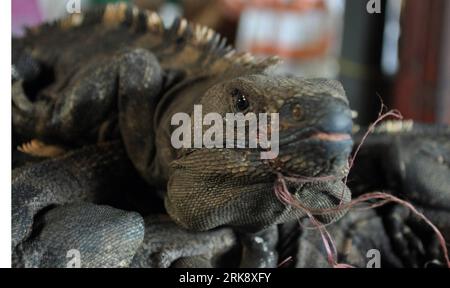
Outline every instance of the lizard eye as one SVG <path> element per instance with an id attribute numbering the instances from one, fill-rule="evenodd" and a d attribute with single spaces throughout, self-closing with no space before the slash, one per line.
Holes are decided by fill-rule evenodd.
<path id="1" fill-rule="evenodd" d="M 234 99 L 235 97 L 235 103 L 236 109 L 240 111 L 244 111 L 249 107 L 249 103 L 248 100 L 244 94 L 238 89 L 233 89 L 231 93 L 233 97 Z"/>

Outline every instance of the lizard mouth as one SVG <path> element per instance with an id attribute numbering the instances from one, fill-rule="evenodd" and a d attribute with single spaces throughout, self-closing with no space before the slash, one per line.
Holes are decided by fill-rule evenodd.
<path id="1" fill-rule="evenodd" d="M 352 137 L 350 133 L 330 132 L 318 131 L 320 132 L 314 131 L 310 131 L 297 135 L 294 133 L 285 137 L 287 138 L 280 137 L 279 143 L 280 147 L 293 147 L 298 146 L 305 143 L 319 142 L 333 144 L 333 143 L 340 144 L 344 144 L 349 143 L 353 141 Z"/>
<path id="2" fill-rule="evenodd" d="M 351 152 L 353 144 L 353 140 L 351 136 L 347 131 L 343 132 L 334 132 L 310 131 L 310 133 L 304 134 L 298 137 L 291 138 L 289 142 L 280 147 L 280 151 L 278 157 L 268 162 L 272 170 L 290 176 L 296 176 L 301 175 L 301 177 L 309 179 L 326 176 L 334 176 L 341 175 L 343 171 L 348 164 L 348 158 Z"/>
<path id="3" fill-rule="evenodd" d="M 308 138 L 306 139 L 314 139 L 322 141 L 332 142 L 336 142 L 349 141 L 352 139 L 350 134 L 344 133 L 331 133 L 319 132 L 314 134 Z"/>

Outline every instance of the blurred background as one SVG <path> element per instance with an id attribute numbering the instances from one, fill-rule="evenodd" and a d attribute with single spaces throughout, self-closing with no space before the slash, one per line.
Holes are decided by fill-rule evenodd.
<path id="1" fill-rule="evenodd" d="M 366 125 L 376 119 L 380 106 L 380 97 L 389 108 L 399 109 L 406 118 L 431 123 L 450 123 L 450 1 L 446 0 L 127 0 L 141 7 L 159 11 L 168 26 L 176 17 L 181 15 L 192 21 L 209 26 L 223 35 L 241 51 L 248 51 L 259 56 L 278 55 L 286 60 L 276 72 L 311 77 L 324 77 L 340 79 L 346 89 L 352 108 L 358 112 L 357 124 Z M 68 13 L 79 13 L 95 5 L 119 1 L 95 0 L 12 0 L 12 34 L 18 37 L 23 35 L 25 27 L 56 19 Z"/>

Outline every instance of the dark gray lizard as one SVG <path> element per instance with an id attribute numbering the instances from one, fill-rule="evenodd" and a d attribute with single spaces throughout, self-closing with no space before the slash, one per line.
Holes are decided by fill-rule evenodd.
<path id="1" fill-rule="evenodd" d="M 274 225 L 306 216 L 304 212 L 280 203 L 272 190 L 279 174 L 300 175 L 306 177 L 335 176 L 339 179 L 344 174 L 352 144 L 350 136 L 352 125 L 351 114 L 343 87 L 337 81 L 270 75 L 266 71 L 277 62 L 274 58 L 259 61 L 247 54 L 239 55 L 217 34 L 210 29 L 189 23 L 183 19 L 176 20 L 170 28 L 164 28 L 158 14 L 122 4 L 111 5 L 81 14 L 74 14 L 64 19 L 30 29 L 25 38 L 13 39 L 13 130 L 24 139 L 38 139 L 48 144 L 61 145 L 70 148 L 116 139 L 123 141 L 127 155 L 140 175 L 153 187 L 167 189 L 164 198 L 167 212 L 177 224 L 189 230 L 204 231 L 224 226 L 232 227 L 246 238 L 248 233 L 262 240 L 258 233 Z M 280 156 L 269 161 L 260 160 L 260 149 L 174 149 L 169 140 L 174 127 L 170 125 L 171 116 L 178 112 L 192 113 L 194 104 L 203 104 L 203 113 L 214 112 L 224 115 L 229 112 L 280 113 Z M 294 196 L 316 208 L 328 208 L 338 205 L 343 190 L 343 204 L 350 200 L 350 192 L 341 181 L 337 179 L 324 182 L 304 183 Z M 243 260 L 243 265 L 274 266 L 277 260 L 272 245 L 254 245 L 247 241 L 248 245 L 244 252 L 252 261 Z M 31 169 L 26 177 L 20 171 L 13 179 L 13 193 L 29 193 L 24 183 L 32 185 L 35 171 Z M 48 188 L 46 178 L 41 178 L 39 192 L 59 194 L 57 185 Z M 335 212 L 319 216 L 325 224 L 338 219 L 345 212 Z M 251 255 L 263 252 L 270 256 L 268 262 Z M 16 205 L 28 207 L 36 205 L 25 201 Z M 97 190 L 95 181 L 84 190 Z M 38 207 L 65 202 L 44 203 Z"/>
<path id="2" fill-rule="evenodd" d="M 63 146 L 67 149 L 118 139 L 123 143 L 77 150 L 67 156 L 26 166 L 15 171 L 13 178 L 14 213 L 13 254 L 17 256 L 17 265 L 42 266 L 63 265 L 60 258 L 65 249 L 78 245 L 81 250 L 93 243 L 80 238 L 58 247 L 47 262 L 27 261 L 33 255 L 48 255 L 46 251 L 54 248 L 52 234 L 64 235 L 66 227 L 56 225 L 44 226 L 58 215 L 78 213 L 105 215 L 103 206 L 70 206 L 81 201 L 107 205 L 147 215 L 144 226 L 134 213 L 123 217 L 132 228 L 123 230 L 124 225 L 111 225 L 111 236 L 122 232 L 122 240 L 113 242 L 117 245 L 116 266 L 214 266 L 221 262 L 218 256 L 233 253 L 237 246 L 241 266 L 274 267 L 277 262 L 277 230 L 274 225 L 304 217 L 305 213 L 279 202 L 272 190 L 280 175 L 308 177 L 334 176 L 330 179 L 300 184 L 289 183 L 296 199 L 312 208 L 331 208 L 350 200 L 350 192 L 340 179 L 345 175 L 352 142 L 349 137 L 352 124 L 350 110 L 342 87 L 337 81 L 272 75 L 269 71 L 276 61 L 272 59 L 258 61 L 248 54 L 239 55 L 216 33 L 204 27 L 193 25 L 182 19 L 176 20 L 170 28 L 165 28 L 157 14 L 119 3 L 31 29 L 25 38 L 13 39 L 13 129 L 23 140 L 38 139 L 48 144 Z M 259 149 L 174 149 L 170 142 L 172 115 L 178 112 L 192 113 L 194 104 L 203 104 L 203 113 L 216 112 L 222 115 L 229 112 L 277 112 L 280 116 L 280 154 L 275 160 L 261 161 Z M 142 212 L 133 205 L 125 207 L 122 201 L 99 200 L 91 195 L 102 195 L 119 187 L 113 183 L 133 183 L 137 177 L 133 175 L 134 169 L 151 186 L 145 186 L 149 194 L 163 189 L 166 210 L 178 226 L 151 216 L 161 211 Z M 343 215 L 344 211 L 317 216 L 324 224 L 335 221 Z M 127 240 L 137 244 L 137 251 L 119 249 Z M 93 259 L 84 266 L 115 265 Z M 81 216 L 81 228 L 72 233 L 92 233 L 93 229 L 84 229 Z M 166 243 L 153 243 L 158 237 Z M 130 194 L 126 186 L 121 193 Z M 142 203 L 151 206 L 154 200 Z M 135 168 L 129 166 L 127 157 Z"/>

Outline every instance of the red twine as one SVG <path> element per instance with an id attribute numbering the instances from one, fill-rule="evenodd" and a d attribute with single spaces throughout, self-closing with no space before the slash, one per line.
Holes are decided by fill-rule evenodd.
<path id="1" fill-rule="evenodd" d="M 397 203 L 407 208 L 421 219 L 432 228 L 438 239 L 443 252 L 447 267 L 450 268 L 450 262 L 447 248 L 445 238 L 439 230 L 424 214 L 420 212 L 410 203 L 404 200 L 398 198 L 390 194 L 379 192 L 370 193 L 362 195 L 346 204 L 342 204 L 344 189 L 341 196 L 341 202 L 338 207 L 326 209 L 310 209 L 302 204 L 289 192 L 286 184 L 286 180 L 290 182 L 301 184 L 322 181 L 328 181 L 337 178 L 334 176 L 312 177 L 298 176 L 288 177 L 279 173 L 278 178 L 274 186 L 274 191 L 277 198 L 283 203 L 294 207 L 303 211 L 308 217 L 313 225 L 320 233 L 327 255 L 327 260 L 331 267 L 336 268 L 353 268 L 353 266 L 343 263 L 338 263 L 336 246 L 331 236 L 327 230 L 324 224 L 317 220 L 313 215 L 327 214 L 331 212 L 336 212 L 352 208 L 357 205 L 370 200 L 381 200 L 381 201 L 362 208 L 363 209 L 370 209 L 382 206 L 391 202 Z M 343 180 L 346 185 L 349 172 L 353 165 L 359 151 L 369 135 L 381 121 L 389 117 L 393 117 L 398 119 L 402 119 L 400 112 L 396 110 L 391 110 L 383 114 L 385 106 L 382 102 L 381 110 L 376 121 L 370 125 L 356 149 L 353 155 L 349 160 L 349 168 Z M 293 258 L 289 257 L 278 266 L 284 265 Z"/>

